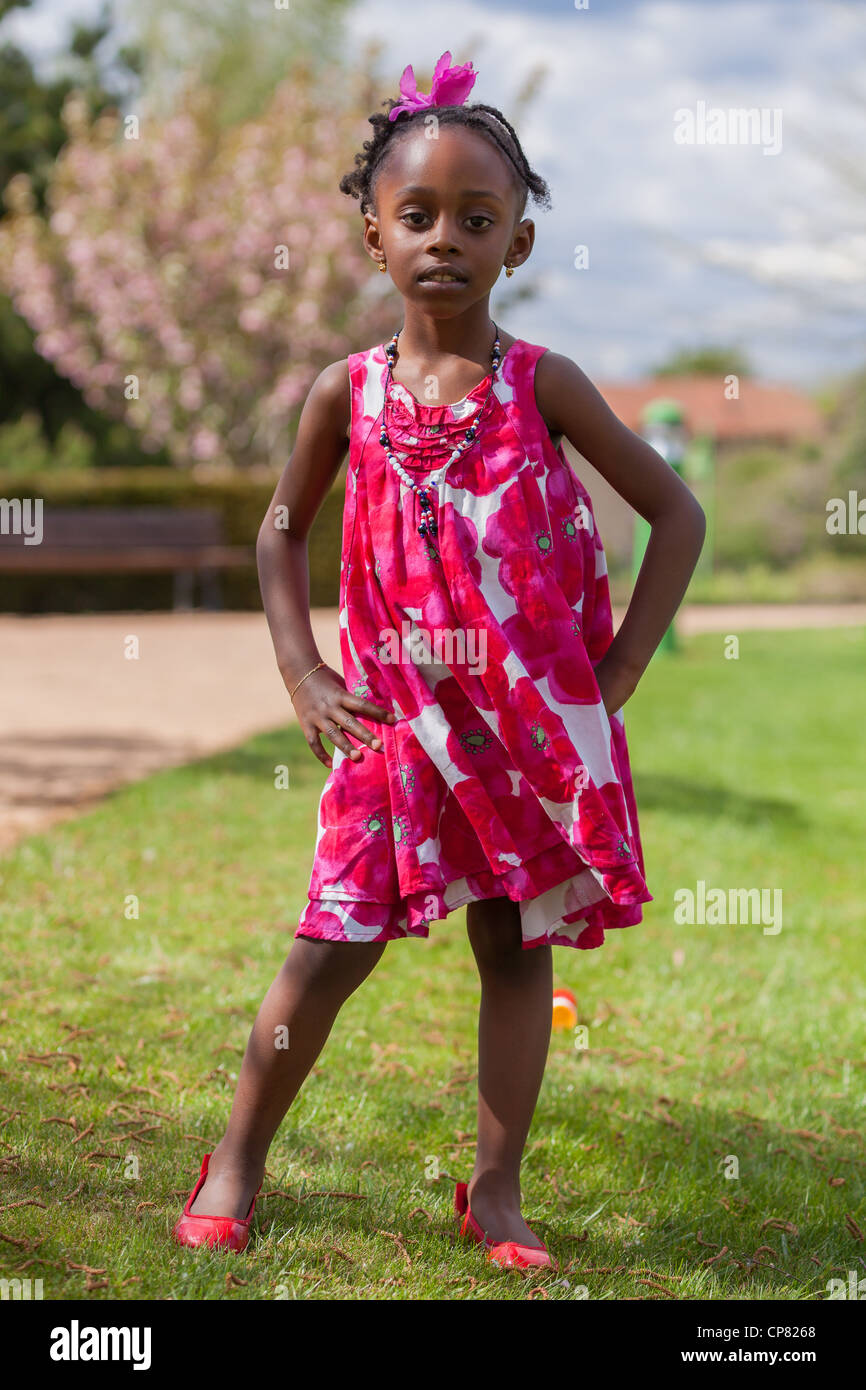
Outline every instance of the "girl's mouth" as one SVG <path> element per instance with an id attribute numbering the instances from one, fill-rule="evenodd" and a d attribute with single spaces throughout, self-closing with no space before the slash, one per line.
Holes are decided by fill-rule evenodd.
<path id="1" fill-rule="evenodd" d="M 419 277 L 419 283 L 443 285 L 462 285 L 466 283 L 466 278 L 454 271 L 445 268 L 423 272 Z"/>

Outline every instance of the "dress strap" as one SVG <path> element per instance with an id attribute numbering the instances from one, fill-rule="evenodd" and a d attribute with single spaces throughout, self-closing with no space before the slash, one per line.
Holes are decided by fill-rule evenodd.
<path id="1" fill-rule="evenodd" d="M 527 451 L 538 448 L 549 435 L 536 403 L 534 382 L 537 363 L 547 350 L 545 346 L 517 340 L 502 359 L 501 378 L 495 389 L 497 397 L 509 416 L 512 424 Z"/>
<path id="2" fill-rule="evenodd" d="M 351 410 L 349 468 L 352 472 L 357 473 L 365 446 L 371 434 L 378 426 L 384 403 L 384 393 L 387 364 L 382 347 L 378 346 L 348 356 L 351 396 Z"/>

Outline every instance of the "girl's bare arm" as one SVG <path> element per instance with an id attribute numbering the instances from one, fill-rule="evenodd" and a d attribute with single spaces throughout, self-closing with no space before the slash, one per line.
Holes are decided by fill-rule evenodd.
<path id="1" fill-rule="evenodd" d="M 583 371 L 568 358 L 548 351 L 537 361 L 535 381 L 536 402 L 550 430 L 563 433 L 574 446 L 651 526 L 651 534 L 627 612 L 602 662 L 608 674 L 616 669 L 618 694 L 635 687 L 680 605 L 701 551 L 707 523 L 702 507 L 674 469 L 646 442 L 621 422 Z"/>
<path id="2" fill-rule="evenodd" d="M 321 659 L 310 623 L 308 534 L 348 447 L 350 404 L 348 365 L 345 359 L 326 368 L 314 382 L 301 413 L 295 444 L 261 525 L 255 550 L 263 603 L 273 642 L 278 667 L 289 692 Z M 294 696 L 295 709 L 312 751 L 327 767 L 332 764 L 318 736 L 323 732 L 347 755 L 357 761 L 362 755 L 349 740 L 346 733 L 380 751 L 381 742 L 356 716 L 394 723 L 393 713 L 347 691 L 342 675 L 325 666 L 305 679 Z"/>

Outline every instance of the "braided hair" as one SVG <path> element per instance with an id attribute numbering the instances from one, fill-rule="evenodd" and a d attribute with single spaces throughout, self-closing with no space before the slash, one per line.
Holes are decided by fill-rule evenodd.
<path id="1" fill-rule="evenodd" d="M 512 169 L 521 197 L 519 217 L 523 215 L 530 194 L 535 203 L 546 208 L 550 207 L 550 192 L 547 182 L 530 167 L 516 133 L 505 117 L 497 108 L 484 104 L 454 106 L 433 106 L 410 112 L 402 112 L 392 123 L 387 114 L 373 113 L 368 119 L 374 130 L 373 138 L 363 143 L 362 151 L 355 155 L 355 168 L 341 178 L 339 188 L 343 192 L 360 200 L 360 212 L 375 211 L 373 185 L 388 152 L 393 146 L 395 138 L 407 130 L 422 125 L 428 115 L 435 114 L 439 125 L 456 124 L 478 132 L 497 146 Z M 390 98 L 383 103 L 390 110 L 401 102 Z"/>

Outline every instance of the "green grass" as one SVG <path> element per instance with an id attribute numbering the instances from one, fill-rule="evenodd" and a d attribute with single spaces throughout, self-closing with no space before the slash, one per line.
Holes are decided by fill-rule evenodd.
<path id="1" fill-rule="evenodd" d="M 578 1051 L 571 1033 L 556 1033 L 523 1166 L 524 1214 L 564 1266 L 565 1288 L 553 1273 L 503 1273 L 452 1239 L 452 1178 L 472 1171 L 478 985 L 461 910 L 433 927 L 430 939 L 397 941 L 341 1013 L 329 1042 L 274 1142 L 250 1248 L 242 1257 L 175 1248 L 169 1232 L 205 1152 L 220 1137 L 248 1030 L 262 996 L 289 949 L 309 879 L 318 794 L 325 774 L 294 727 L 255 739 L 232 752 L 158 775 L 110 796 L 92 812 L 24 842 L 0 864 L 5 981 L 0 1000 L 0 1053 L 5 1108 L 0 1112 L 0 1274 L 43 1279 L 45 1299 L 478 1298 L 590 1298 L 824 1299 L 829 1278 L 866 1275 L 863 1115 L 866 1080 L 862 930 L 862 843 L 866 795 L 862 714 L 863 630 L 742 633 L 738 660 L 725 660 L 721 636 L 692 638 L 675 659 L 656 656 L 626 714 L 652 902 L 641 925 L 612 934 L 598 951 L 554 950 L 555 981 L 575 989 L 590 1047 Z M 673 893 L 702 879 L 711 887 L 781 888 L 784 920 L 776 936 L 755 925 L 676 925 Z M 274 767 L 290 766 L 290 791 L 274 790 Z M 739 1176 L 725 1177 L 727 1155 L 738 1160 Z"/>

